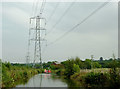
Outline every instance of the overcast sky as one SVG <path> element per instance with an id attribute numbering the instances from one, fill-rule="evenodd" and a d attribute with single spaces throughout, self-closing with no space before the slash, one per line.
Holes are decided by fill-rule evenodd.
<path id="1" fill-rule="evenodd" d="M 46 50 L 42 52 L 42 60 L 46 62 L 55 60 L 57 61 L 61 61 L 65 60 L 69 58 L 78 56 L 79 57 L 83 60 L 90 57 L 93 54 L 95 59 L 99 59 L 101 56 L 105 58 L 110 58 L 114 52 L 117 58 L 118 54 L 118 7 L 117 2 L 110 2 L 93 15 L 82 24 L 74 30 L 53 44 L 47 46 L 47 47 L 43 46 L 42 48 Z M 36 11 L 36 14 L 35 12 L 33 3 L 25 2 L 5 2 L 3 3 L 2 4 L 2 54 L 2 60 L 4 61 L 17 62 L 26 62 L 26 58 L 25 58 L 27 50 L 28 39 L 29 23 L 29 19 L 33 14 L 34 12 L 36 16 L 38 13 L 39 15 L 39 9 L 42 3 L 38 3 L 38 7 Z M 60 21 L 54 28 L 51 32 L 47 34 L 46 38 L 47 40 L 47 44 L 48 44 L 54 41 L 81 21 L 89 15 L 100 6 L 105 2 L 74 2 L 76 3 L 68 2 L 48 2 L 45 4 L 45 8 L 43 13 L 43 17 L 46 18 L 47 22 L 46 28 L 48 33 L 49 32 L 66 10 L 68 8 L 70 9 L 69 10 Z M 31 57 L 31 61 L 33 61 L 33 55 L 34 49 L 31 48 Z M 52 12 L 54 12 L 54 13 L 50 19 L 50 17 Z M 72 4 L 70 8 L 68 7 Z M 34 8 L 33 9 L 32 8 L 33 5 Z"/>

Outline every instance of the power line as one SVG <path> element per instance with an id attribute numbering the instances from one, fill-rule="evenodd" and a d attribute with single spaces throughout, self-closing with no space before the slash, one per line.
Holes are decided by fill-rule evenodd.
<path id="1" fill-rule="evenodd" d="M 60 22 L 66 14 L 74 4 L 74 2 L 72 2 L 62 15 L 56 23 L 55 23 L 47 34 L 51 33 L 53 31 L 57 24 L 61 23 Z"/>
<path id="2" fill-rule="evenodd" d="M 35 9 L 34 12 L 34 17 L 36 15 L 38 7 L 39 0 L 37 0 L 36 3 Z"/>
<path id="3" fill-rule="evenodd" d="M 41 3 L 40 13 L 44 13 L 43 12 L 45 6 L 46 0 L 43 0 L 42 5 Z M 38 8 L 39 0 L 36 1 L 35 9 L 33 15 L 35 16 L 37 12 Z M 33 3 L 33 5 L 34 5 L 34 4 Z"/>
<path id="4" fill-rule="evenodd" d="M 45 6 L 46 0 L 43 0 L 40 10 L 40 14 L 42 14 L 44 10 Z"/>
<path id="5" fill-rule="evenodd" d="M 54 41 L 47 45 L 55 44 L 54 43 L 60 40 L 72 31 L 76 29 L 74 28 L 76 28 L 86 21 L 88 19 L 102 8 L 109 3 L 108 1 L 104 3 L 99 7 L 95 10 L 89 15 L 80 22 L 77 24 L 72 28 L 68 31 L 64 33 L 64 34 L 59 37 Z M 109 1 L 110 1 L 111 0 L 109 0 Z"/>
<path id="6" fill-rule="evenodd" d="M 48 25 L 48 23 L 52 17 L 59 5 L 59 2 L 58 2 L 55 7 L 53 11 L 46 22 Z M 46 36 L 45 34 L 45 36 L 44 39 Z"/>
<path id="7" fill-rule="evenodd" d="M 48 23 L 54 14 L 59 5 L 59 1 L 54 8 L 54 9 L 51 14 L 48 18 L 47 24 Z"/>

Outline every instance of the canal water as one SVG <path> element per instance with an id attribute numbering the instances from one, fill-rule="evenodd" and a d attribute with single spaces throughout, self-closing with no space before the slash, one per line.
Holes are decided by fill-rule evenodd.
<path id="1" fill-rule="evenodd" d="M 72 84 L 74 83 L 69 83 L 68 85 L 68 82 L 66 80 L 62 79 L 55 75 L 51 74 L 39 74 L 34 76 L 27 82 L 27 83 L 23 85 L 24 84 L 15 86 L 18 87 L 67 87 Z"/>

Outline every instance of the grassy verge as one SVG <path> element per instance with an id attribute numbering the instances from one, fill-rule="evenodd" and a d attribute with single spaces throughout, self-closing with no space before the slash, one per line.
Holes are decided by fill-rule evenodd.
<path id="1" fill-rule="evenodd" d="M 76 73 L 72 75 L 71 75 L 70 79 L 77 82 L 80 86 L 81 83 L 81 86 L 90 87 L 103 87 L 116 88 L 116 89 L 120 88 L 120 73 L 119 75 L 120 71 L 119 73 L 120 70 L 119 69 L 113 70 L 115 69 L 109 69 L 108 68 L 109 72 L 107 71 L 106 73 L 106 69 L 104 72 L 104 70 L 100 72 L 97 72 L 101 69 L 98 69 L 98 71 L 93 71 L 87 72 L 83 71 L 78 73 Z"/>
<path id="2" fill-rule="evenodd" d="M 14 87 L 19 84 L 25 84 L 30 78 L 36 74 L 43 72 L 39 69 L 36 69 L 24 66 L 12 66 L 12 65 L 8 63 L 4 64 L 3 62 L 2 67 L 2 85 L 3 89 L 5 87 Z"/>
<path id="3" fill-rule="evenodd" d="M 114 88 L 119 89 L 120 87 L 120 69 L 118 68 L 112 69 L 114 68 L 109 69 L 111 68 L 106 69 L 108 68 L 103 69 L 101 68 L 97 68 L 99 69 L 90 70 L 90 69 L 88 70 L 84 69 L 80 69 L 80 72 L 75 72 L 74 74 L 69 77 L 67 77 L 65 69 L 60 69 L 52 71 L 63 78 L 68 80 L 69 78 L 69 81 L 72 81 L 77 85 L 75 86 L 74 87 L 78 86 L 76 87 L 92 87 L 90 88 L 95 87 L 103 87 Z"/>

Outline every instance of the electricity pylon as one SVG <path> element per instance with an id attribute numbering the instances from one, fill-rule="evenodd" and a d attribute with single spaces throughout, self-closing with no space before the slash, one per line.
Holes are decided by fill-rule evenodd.
<path id="1" fill-rule="evenodd" d="M 44 30 L 45 32 L 44 32 L 44 33 L 47 34 L 45 33 L 46 31 L 45 31 L 47 29 L 44 28 L 46 24 L 46 19 L 41 17 L 41 15 L 37 15 L 39 16 L 31 17 L 30 20 L 30 24 L 31 26 L 29 30 L 29 36 L 34 34 L 31 33 L 35 33 L 34 37 L 31 39 L 29 37 L 28 50 L 29 51 L 29 48 L 31 41 L 34 42 L 34 52 L 33 65 L 34 68 L 36 61 L 38 62 L 38 60 L 42 68 L 42 60 L 41 56 L 42 52 L 41 54 L 42 48 L 41 50 L 42 46 L 41 48 L 42 41 L 47 41 L 41 37 L 43 36 L 43 32 Z M 28 52 L 27 58 L 26 61 L 30 60 L 30 52 Z"/>

